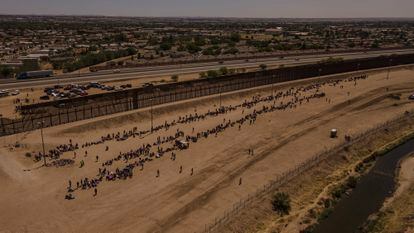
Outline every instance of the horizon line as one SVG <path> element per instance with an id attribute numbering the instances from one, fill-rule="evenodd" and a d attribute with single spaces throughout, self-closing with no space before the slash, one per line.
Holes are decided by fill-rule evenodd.
<path id="1" fill-rule="evenodd" d="M 229 16 L 143 16 L 121 15 L 116 15 L 94 14 L 20 14 L 18 13 L 16 14 L 0 13 L 0 17 L 3 16 L 38 16 L 61 17 L 75 16 L 86 17 L 96 17 L 119 18 L 182 18 L 217 19 L 410 19 L 414 20 L 414 16 L 382 16 L 355 17 L 251 17 Z"/>

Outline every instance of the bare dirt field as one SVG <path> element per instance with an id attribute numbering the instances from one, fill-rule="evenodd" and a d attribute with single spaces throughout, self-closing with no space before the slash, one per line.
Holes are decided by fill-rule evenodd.
<path id="1" fill-rule="evenodd" d="M 368 78 L 359 78 L 351 74 L 343 81 L 325 83 L 310 80 L 241 92 L 166 105 L 154 108 L 154 129 L 151 134 L 150 109 L 145 109 L 44 129 L 46 152 L 59 146 L 78 143 L 79 149 L 59 153 L 59 159 L 72 159 L 74 164 L 61 167 L 50 166 L 42 168 L 42 161 L 34 162 L 35 155 L 42 151 L 40 130 L 1 138 L 0 181 L 2 188 L 0 195 L 0 232 L 199 232 L 209 223 L 222 214 L 241 198 L 253 193 L 269 181 L 319 152 L 344 141 L 344 136 L 360 133 L 381 123 L 414 109 L 414 102 L 407 99 L 414 90 L 414 70 L 402 69 L 392 72 L 388 80 L 386 72 L 369 75 Z M 189 149 L 182 150 L 174 146 L 175 139 L 189 141 Z M 328 138 L 331 128 L 337 128 L 340 136 L 335 139 Z M 65 200 L 70 180 L 74 200 Z M 47 158 L 49 165 L 58 160 Z M 14 146 L 16 140 L 20 143 L 19 147 Z M 98 194 L 94 195 L 95 186 Z"/>

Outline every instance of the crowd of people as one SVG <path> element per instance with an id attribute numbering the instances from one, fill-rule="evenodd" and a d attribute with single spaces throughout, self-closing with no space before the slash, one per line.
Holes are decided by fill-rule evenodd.
<path id="1" fill-rule="evenodd" d="M 63 144 L 59 145 L 55 148 L 50 150 L 44 154 L 41 152 L 35 153 L 33 156 L 35 161 L 39 161 L 44 157 L 54 160 L 58 160 L 63 153 L 77 150 L 79 147 L 77 143 L 73 144 L 71 139 L 68 144 Z"/>
<path id="2" fill-rule="evenodd" d="M 119 132 L 102 136 L 100 140 L 83 144 L 82 147 L 88 147 L 100 144 L 112 140 L 120 141 L 138 137 L 164 129 L 167 131 L 170 127 L 205 120 L 211 117 L 216 117 L 242 109 L 242 117 L 234 120 L 224 118 L 222 123 L 216 125 L 210 129 L 197 131 L 196 133 L 193 126 L 191 133 L 186 134 L 178 128 L 174 135 L 159 137 L 151 144 L 144 144 L 133 150 L 126 152 L 121 152 L 114 157 L 103 162 L 95 178 L 83 178 L 80 183 L 80 189 L 92 189 L 96 190 L 99 183 L 103 181 L 109 181 L 122 180 L 133 177 L 134 169 L 138 167 L 142 170 L 144 169 L 144 164 L 153 160 L 163 157 L 164 154 L 171 152 L 171 160 L 175 160 L 178 151 L 189 147 L 180 147 L 180 137 L 187 143 L 196 143 L 202 139 L 206 139 L 211 135 L 217 136 L 228 128 L 237 127 L 240 131 L 243 125 L 247 123 L 251 125 L 255 123 L 258 117 L 265 114 L 277 111 L 282 111 L 295 108 L 305 103 L 309 103 L 313 99 L 323 98 L 327 95 L 319 89 L 326 85 L 343 88 L 342 82 L 353 82 L 356 86 L 357 80 L 366 79 L 367 75 L 362 75 L 346 79 L 338 80 L 330 80 L 299 87 L 293 87 L 285 91 L 278 91 L 266 96 L 256 95 L 249 99 L 244 100 L 242 103 L 237 105 L 221 106 L 201 114 L 196 113 L 178 117 L 178 119 L 158 125 L 153 128 L 139 131 L 137 127 L 127 131 Z M 110 168 L 116 161 L 122 161 L 128 165 L 112 169 Z M 157 169 L 156 177 L 160 177 L 160 170 Z M 250 109 L 254 109 L 249 114 L 244 111 Z M 253 155 L 253 149 L 249 149 L 249 154 Z M 182 166 L 180 166 L 179 174 L 182 172 Z M 195 170 L 191 168 L 191 176 Z M 260 107 L 256 108 L 259 104 L 263 104 Z M 241 186 L 241 177 L 239 184 Z"/>
<path id="3" fill-rule="evenodd" d="M 95 197 L 97 194 L 97 189 L 100 183 L 127 179 L 133 177 L 135 168 L 144 169 L 144 165 L 148 162 L 159 159 L 168 154 L 171 160 L 175 161 L 179 151 L 189 148 L 189 145 L 207 138 L 212 135 L 216 136 L 230 128 L 236 128 L 241 131 L 245 124 L 253 125 L 260 116 L 277 111 L 283 111 L 296 108 L 315 99 L 325 98 L 327 94 L 320 89 L 325 86 L 331 86 L 343 88 L 343 82 L 354 82 L 355 86 L 358 80 L 367 79 L 368 75 L 362 75 L 344 79 L 322 81 L 302 86 L 295 87 L 282 91 L 271 90 L 271 94 L 264 96 L 259 94 L 247 99 L 236 105 L 220 106 L 214 108 L 203 113 L 194 112 L 163 123 L 147 129 L 139 130 L 137 126 L 122 132 L 109 133 L 100 137 L 99 139 L 81 144 L 81 148 L 85 149 L 85 156 L 87 153 L 87 148 L 103 144 L 109 141 L 115 141 L 119 142 L 131 139 L 140 140 L 144 136 L 156 133 L 162 130 L 168 131 L 171 127 L 177 127 L 175 131 L 169 135 L 158 136 L 152 143 L 145 143 L 125 152 L 120 152 L 112 156 L 105 155 L 106 160 L 101 162 L 96 175 L 92 178 L 85 177 L 76 182 L 76 187 L 73 187 L 71 181 L 69 181 L 67 199 L 73 199 L 75 190 L 86 190 L 93 189 Z M 191 132 L 186 133 L 178 127 L 184 124 L 189 125 L 193 123 L 223 116 L 236 111 L 240 111 L 242 115 L 232 115 L 240 117 L 231 120 L 232 117 L 224 117 L 221 122 L 208 129 L 195 130 L 193 126 Z M 70 140 L 69 144 L 61 145 L 50 151 L 46 156 L 52 159 L 57 159 L 66 152 L 73 151 L 75 155 L 79 148 L 78 143 L 74 143 Z M 156 177 L 160 177 L 160 170 L 157 169 Z M 253 149 L 249 149 L 249 155 L 253 155 Z M 178 173 L 182 173 L 183 168 L 181 165 Z M 104 151 L 109 151 L 109 147 L 107 144 Z M 36 157 L 40 158 L 43 156 L 40 152 Z M 95 163 L 100 159 L 97 155 Z M 191 167 L 191 175 L 195 172 Z M 241 186 L 241 177 L 239 184 Z"/>

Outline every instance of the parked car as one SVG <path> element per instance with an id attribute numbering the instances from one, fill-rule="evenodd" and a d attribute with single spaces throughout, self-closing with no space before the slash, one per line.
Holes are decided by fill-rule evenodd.
<path id="1" fill-rule="evenodd" d="M 45 96 L 41 96 L 40 99 L 43 100 L 48 100 L 51 98 L 47 95 L 43 95 Z"/>
<path id="2" fill-rule="evenodd" d="M 64 92 L 63 92 L 59 94 L 59 97 L 62 98 L 66 98 L 70 95 L 68 93 Z"/>
<path id="3" fill-rule="evenodd" d="M 58 108 L 65 108 L 66 106 L 66 104 L 64 103 L 61 103 L 53 105 Z"/>
<path id="4" fill-rule="evenodd" d="M 78 94 L 81 96 L 86 96 L 89 94 L 85 91 L 83 91 Z"/>
<path id="5" fill-rule="evenodd" d="M 146 87 L 151 87 L 155 86 L 151 83 L 145 83 L 144 82 L 143 87 L 148 88 Z"/>
<path id="6" fill-rule="evenodd" d="M 15 90 L 9 93 L 14 96 L 21 94 L 20 93 L 20 91 L 19 90 Z"/>
<path id="7" fill-rule="evenodd" d="M 126 84 L 119 86 L 124 89 L 126 88 L 130 88 L 133 86 L 130 84 Z"/>
<path id="8" fill-rule="evenodd" d="M 93 88 L 97 88 L 101 89 L 103 85 L 97 82 L 92 82 L 88 84 L 88 86 Z"/>
<path id="9" fill-rule="evenodd" d="M 0 90 L 0 97 L 10 96 L 9 95 L 9 91 L 7 90 Z"/>
<path id="10" fill-rule="evenodd" d="M 413 94 L 409 96 L 410 101 L 411 100 L 414 100 L 414 94 Z"/>
<path id="11" fill-rule="evenodd" d="M 71 90 L 73 88 L 72 85 L 66 85 L 64 88 L 64 90 Z"/>
<path id="12" fill-rule="evenodd" d="M 103 90 L 110 91 L 114 90 L 115 88 L 112 86 L 105 86 L 104 85 Z"/>

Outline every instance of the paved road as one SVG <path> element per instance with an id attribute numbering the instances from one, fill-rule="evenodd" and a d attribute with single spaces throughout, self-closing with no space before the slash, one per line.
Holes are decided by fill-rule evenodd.
<path id="1" fill-rule="evenodd" d="M 307 55 L 303 56 L 287 57 L 283 59 L 278 58 L 272 58 L 252 59 L 248 61 L 242 60 L 238 60 L 228 61 L 221 64 L 217 62 L 199 63 L 194 64 L 176 65 L 152 67 L 146 67 L 126 69 L 122 69 L 120 73 L 114 73 L 111 71 L 103 71 L 95 73 L 85 74 L 76 77 L 65 75 L 47 78 L 32 80 L 2 80 L 0 83 L 0 89 L 11 89 L 28 88 L 38 86 L 43 86 L 59 84 L 79 83 L 88 82 L 116 81 L 143 78 L 147 78 L 178 74 L 185 74 L 196 73 L 219 68 L 224 66 L 228 68 L 246 68 L 257 67 L 261 64 L 265 64 L 269 66 L 285 65 L 286 66 L 299 65 L 315 63 L 323 59 L 330 57 L 341 57 L 345 59 L 351 59 L 373 57 L 382 55 L 399 54 L 414 53 L 414 49 L 400 50 L 376 51 L 368 52 L 364 53 L 360 52 L 342 53 L 322 55 Z"/>

